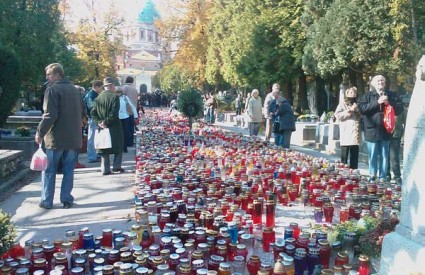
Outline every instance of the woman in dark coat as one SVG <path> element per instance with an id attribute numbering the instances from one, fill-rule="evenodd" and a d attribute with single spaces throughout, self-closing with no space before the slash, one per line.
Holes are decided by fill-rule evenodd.
<path id="1" fill-rule="evenodd" d="M 272 122 L 279 122 L 279 127 L 274 128 L 273 130 L 275 138 L 275 145 L 280 146 L 284 148 L 290 148 L 291 136 L 293 131 L 295 131 L 295 117 L 291 106 L 289 102 L 283 97 L 279 96 L 278 98 L 273 100 L 269 107 L 269 113 L 272 113 Z"/>
<path id="2" fill-rule="evenodd" d="M 109 128 L 111 136 L 112 148 L 106 149 L 97 149 L 98 154 L 101 156 L 101 167 L 102 175 L 107 175 L 111 174 L 109 155 L 114 154 L 113 168 L 112 171 L 121 173 L 125 171 L 121 166 L 122 162 L 122 158 L 124 139 L 122 127 L 119 117 L 120 102 L 118 97 L 115 92 L 115 86 L 113 82 L 113 78 L 108 77 L 104 79 L 104 90 L 95 100 L 91 112 L 91 116 L 100 128 Z"/>

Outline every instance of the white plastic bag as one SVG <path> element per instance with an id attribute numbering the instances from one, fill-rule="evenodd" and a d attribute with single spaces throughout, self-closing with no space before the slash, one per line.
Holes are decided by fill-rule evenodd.
<path id="1" fill-rule="evenodd" d="M 109 128 L 98 128 L 95 133 L 94 142 L 95 149 L 105 149 L 112 148 L 112 145 L 110 132 Z"/>
<path id="2" fill-rule="evenodd" d="M 32 157 L 31 163 L 30 165 L 30 169 L 36 171 L 45 171 L 47 168 L 48 164 L 48 160 L 47 156 L 42 149 L 40 143 L 39 148 L 34 154 Z"/>

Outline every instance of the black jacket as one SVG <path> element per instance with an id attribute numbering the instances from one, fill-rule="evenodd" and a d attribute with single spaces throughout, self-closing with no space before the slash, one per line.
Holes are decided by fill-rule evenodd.
<path id="1" fill-rule="evenodd" d="M 272 120 L 272 121 L 276 121 L 276 118 L 279 117 L 280 125 L 279 129 L 279 133 L 282 133 L 287 130 L 295 131 L 295 117 L 291 106 L 289 102 L 285 99 L 281 97 L 280 98 L 272 100 L 272 101 L 269 107 L 269 113 L 273 113 Z"/>
<path id="2" fill-rule="evenodd" d="M 358 103 L 358 107 L 360 112 L 363 116 L 363 125 L 364 137 L 365 141 L 372 142 L 383 140 L 390 140 L 392 135 L 387 133 L 383 125 L 383 113 L 384 105 L 378 103 L 379 95 L 376 91 L 370 91 L 361 97 Z M 403 111 L 403 104 L 401 100 L 397 94 L 393 92 L 389 91 L 385 91 L 385 93 L 388 97 L 389 104 L 394 107 L 395 113 L 396 116 L 401 114 Z"/>

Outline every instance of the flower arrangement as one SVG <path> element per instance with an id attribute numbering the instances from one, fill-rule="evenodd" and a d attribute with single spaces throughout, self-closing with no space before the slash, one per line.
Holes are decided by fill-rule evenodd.
<path id="1" fill-rule="evenodd" d="M 346 232 L 355 232 L 357 237 L 362 236 L 362 235 L 376 227 L 379 222 L 378 219 L 370 216 L 366 216 L 358 221 L 354 220 L 347 221 L 342 224 L 340 224 L 333 226 L 328 229 L 328 239 L 330 243 L 335 242 L 333 241 L 338 241 L 342 242 Z"/>
<path id="2" fill-rule="evenodd" d="M 306 122 L 315 122 L 320 118 L 317 115 L 313 114 L 302 114 L 304 115 L 300 115 L 297 119 L 299 120 L 297 121 Z"/>
<path id="3" fill-rule="evenodd" d="M 21 126 L 17 128 L 15 132 L 16 133 L 22 136 L 23 137 L 29 137 L 30 135 L 30 129 L 26 126 Z"/>
<path id="4" fill-rule="evenodd" d="M 396 226 L 399 222 L 398 217 L 393 216 L 389 219 L 380 221 L 376 227 L 366 232 L 360 237 L 359 242 L 360 248 L 363 254 L 365 254 L 372 258 L 376 258 L 380 257 L 382 247 L 382 243 L 384 238 L 386 234 L 393 232 Z"/>

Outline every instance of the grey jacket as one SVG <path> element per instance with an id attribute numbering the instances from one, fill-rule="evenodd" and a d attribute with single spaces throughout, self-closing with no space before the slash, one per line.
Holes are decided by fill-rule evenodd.
<path id="1" fill-rule="evenodd" d="M 78 89 L 68 80 L 63 78 L 54 82 L 53 84 L 46 89 L 44 96 L 43 108 L 44 112 L 42 119 L 38 126 L 37 131 L 39 136 L 44 139 L 46 149 L 61 150 L 81 149 L 82 141 L 82 121 L 86 114 L 81 95 Z"/>

